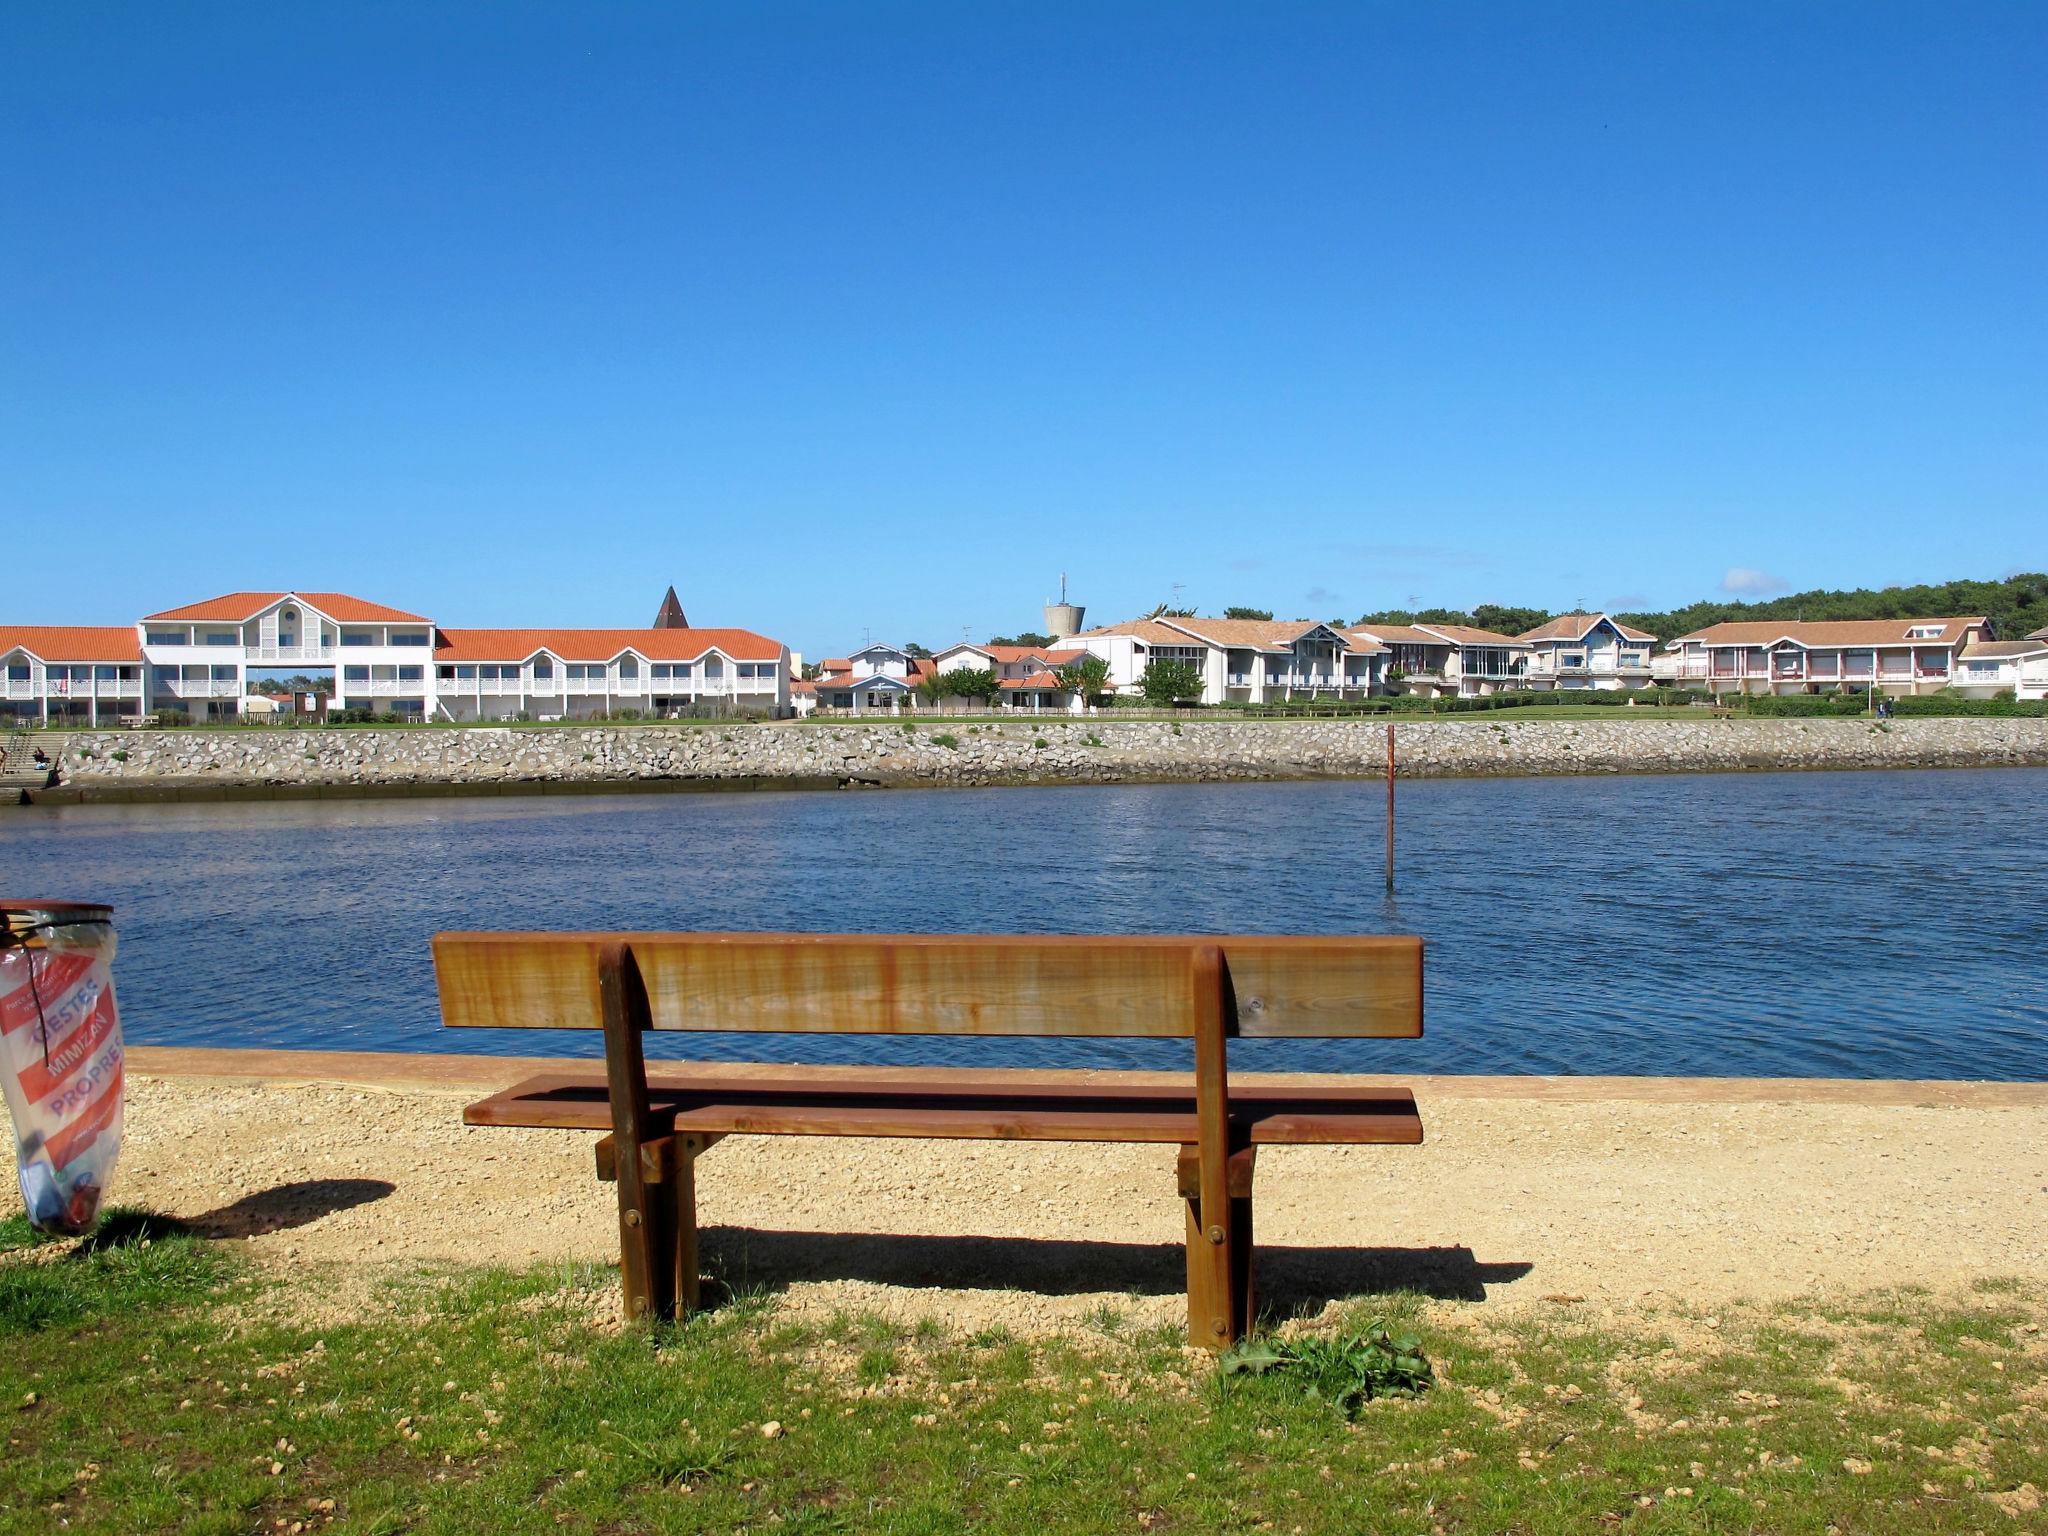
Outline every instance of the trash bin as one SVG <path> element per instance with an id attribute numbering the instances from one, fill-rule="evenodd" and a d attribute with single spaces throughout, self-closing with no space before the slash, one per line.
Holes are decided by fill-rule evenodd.
<path id="1" fill-rule="evenodd" d="M 49 1234 L 81 1235 L 93 1229 L 119 1152 L 123 1119 L 123 1045 L 111 972 L 116 945 L 110 906 L 59 901 L 0 901 L 0 1081 L 14 1125 L 21 1190 L 32 1225 Z"/>

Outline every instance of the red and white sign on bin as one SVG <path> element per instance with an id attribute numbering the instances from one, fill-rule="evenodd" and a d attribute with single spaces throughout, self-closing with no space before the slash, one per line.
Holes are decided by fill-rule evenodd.
<path id="1" fill-rule="evenodd" d="M 110 907 L 81 903 L 0 901 L 0 1079 L 15 1128 L 20 1185 L 31 1223 L 49 1234 L 82 1235 L 93 1228 L 120 1149 L 123 1113 L 123 1045 L 111 973 L 116 946 Z"/>

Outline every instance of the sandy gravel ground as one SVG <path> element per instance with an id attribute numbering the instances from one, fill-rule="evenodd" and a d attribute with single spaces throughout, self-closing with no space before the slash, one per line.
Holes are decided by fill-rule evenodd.
<path id="1" fill-rule="evenodd" d="M 1421 1148 L 1265 1148 L 1258 1165 L 1259 1282 L 1268 1305 L 1302 1315 L 1358 1291 L 1408 1286 L 1498 1311 L 1580 1297 L 1593 1309 L 1854 1294 L 1910 1282 L 1949 1292 L 1987 1275 L 2048 1283 L 2048 1086 L 1413 1079 L 1429 1138 Z M 243 1053 L 136 1051 L 131 1062 L 127 1141 L 115 1194 L 245 1241 L 263 1264 L 325 1273 L 338 1295 L 426 1265 L 615 1260 L 614 1193 L 593 1179 L 589 1134 L 464 1128 L 461 1105 L 524 1074 L 498 1062 L 384 1069 L 376 1058 L 266 1057 L 260 1081 L 230 1075 Z M 856 1308 L 1027 1332 L 1066 1327 L 1107 1305 L 1137 1324 L 1182 1318 L 1181 1220 L 1167 1147 L 733 1137 L 707 1153 L 699 1172 L 707 1274 L 778 1293 L 798 1311 Z"/>

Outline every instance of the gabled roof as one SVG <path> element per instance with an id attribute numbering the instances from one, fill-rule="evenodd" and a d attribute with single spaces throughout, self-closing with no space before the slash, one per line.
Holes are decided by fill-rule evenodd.
<path id="1" fill-rule="evenodd" d="M 1014 691 L 1067 691 L 1058 677 L 1050 671 L 1041 670 L 1019 678 L 1001 680 L 998 685 L 1000 689 Z"/>
<path id="2" fill-rule="evenodd" d="M 1673 647 L 1691 642 L 1709 645 L 1769 645 L 1785 639 L 1806 648 L 1911 643 L 1948 646 L 1960 645 L 1973 627 L 1981 629 L 1988 621 L 1982 616 L 1843 621 L 1789 622 L 1781 620 L 1733 621 L 1712 625 L 1674 640 Z M 1941 635 L 1915 639 L 1908 634 L 1913 628 L 1942 625 Z"/>
<path id="3" fill-rule="evenodd" d="M 820 676 L 813 684 L 816 690 L 858 691 L 878 688 L 908 691 L 916 687 L 915 680 L 883 674 L 853 675 L 849 673 Z"/>
<path id="4" fill-rule="evenodd" d="M 1050 666 L 1061 666 L 1080 659 L 1089 654 L 1084 648 L 1047 646 L 983 645 L 961 641 L 937 653 L 933 660 L 942 661 L 961 653 L 971 653 L 1001 664 L 1014 664 L 1027 661 L 1041 661 Z"/>
<path id="5" fill-rule="evenodd" d="M 426 623 L 430 621 L 421 616 L 339 593 L 293 592 L 237 592 L 146 616 L 145 621 L 246 622 L 287 597 L 295 598 L 326 616 L 340 622 L 381 622 Z"/>
<path id="6" fill-rule="evenodd" d="M 1969 645 L 1960 653 L 1963 659 L 2016 658 L 2048 653 L 2048 633 L 2040 636 L 2016 641 L 1976 641 Z"/>
<path id="7" fill-rule="evenodd" d="M 133 626 L 0 626 L 0 656 L 18 648 L 46 663 L 140 662 L 142 657 L 137 631 Z"/>
<path id="8" fill-rule="evenodd" d="M 2048 640 L 2048 626 L 2044 626 L 2043 628 L 2030 633 L 2026 638 L 2037 640 Z"/>
<path id="9" fill-rule="evenodd" d="M 1406 625 L 1369 624 L 1351 632 L 1389 644 L 1449 645 L 1461 647 L 1469 645 L 1527 649 L 1525 640 L 1473 627 L 1447 624 Z"/>
<path id="10" fill-rule="evenodd" d="M 607 662 L 630 651 L 650 661 L 693 661 L 714 650 L 734 660 L 778 661 L 783 653 L 779 643 L 747 630 L 707 629 L 438 629 L 433 659 L 438 662 L 521 662 L 543 651 L 563 661 Z"/>
<path id="11" fill-rule="evenodd" d="M 1164 621 L 1150 619 L 1139 619 L 1091 629 L 1074 638 L 1128 636 L 1150 645 L 1186 645 L 1191 637 L 1185 632 L 1168 626 Z"/>
<path id="12" fill-rule="evenodd" d="M 1342 630 L 1321 621 L 1289 620 L 1259 620 L 1194 618 L 1161 620 L 1163 624 L 1221 647 L 1273 651 L 1287 651 L 1303 636 L 1316 630 L 1326 630 L 1349 645 L 1352 637 Z"/>
<path id="13" fill-rule="evenodd" d="M 1604 619 L 1623 639 L 1640 642 L 1654 642 L 1654 636 L 1621 623 L 1605 613 L 1573 613 L 1559 616 L 1518 636 L 1523 643 L 1554 640 L 1577 641 L 1582 640 Z"/>

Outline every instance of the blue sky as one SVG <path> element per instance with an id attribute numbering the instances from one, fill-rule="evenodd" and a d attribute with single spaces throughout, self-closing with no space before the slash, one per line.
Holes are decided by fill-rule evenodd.
<path id="1" fill-rule="evenodd" d="M 2038 4 L 1190 5 L 442 6 L 13 5 L 0 18 L 0 513 L 10 534 L 0 622 L 111 622 L 232 587 L 341 588 L 462 624 L 644 624 L 671 579 L 695 621 L 756 627 L 816 655 L 872 634 L 933 644 L 1033 626 L 1062 569 L 1096 621 L 1172 598 L 1327 618 L 1409 603 L 1665 606 L 1722 591 L 1998 575 L 2048 564 L 2048 9 Z"/>

